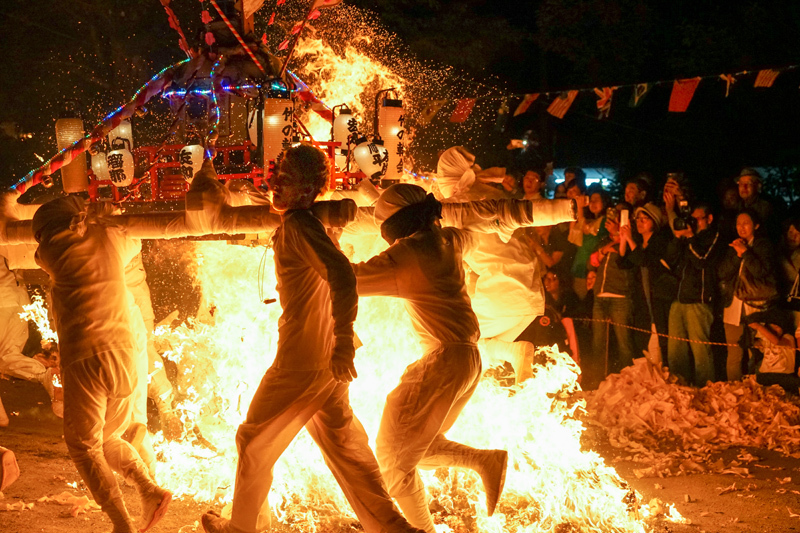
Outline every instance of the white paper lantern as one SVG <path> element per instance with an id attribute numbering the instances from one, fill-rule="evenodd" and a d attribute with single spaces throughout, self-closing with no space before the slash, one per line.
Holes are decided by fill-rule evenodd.
<path id="1" fill-rule="evenodd" d="M 131 120 L 126 119 L 121 121 L 119 125 L 110 132 L 108 136 L 110 144 L 114 146 L 121 144 L 130 151 L 133 151 L 134 147 Z"/>
<path id="2" fill-rule="evenodd" d="M 64 192 L 71 193 L 88 190 L 88 177 L 86 159 L 85 153 L 81 153 L 68 164 L 61 168 L 61 173 Z M 56 121 L 55 127 L 57 146 L 59 151 L 70 146 L 84 137 L 83 122 L 81 118 L 61 118 Z"/>
<path id="3" fill-rule="evenodd" d="M 403 143 L 404 132 L 404 112 L 401 100 L 393 99 L 383 99 L 378 110 L 378 133 L 384 143 L 389 155 L 388 167 L 383 179 L 392 180 L 399 180 L 403 173 L 403 158 L 405 147 Z"/>
<path id="4" fill-rule="evenodd" d="M 107 161 L 107 154 L 101 150 L 91 154 L 91 160 L 92 170 L 97 180 L 102 180 L 106 181 L 110 179 Z M 105 186 L 108 184 L 104 184 L 100 186 Z"/>
<path id="5" fill-rule="evenodd" d="M 265 99 L 263 113 L 263 135 L 262 133 L 263 144 L 264 166 L 266 168 L 270 160 L 275 160 L 283 150 L 285 142 L 289 142 L 293 134 L 292 127 L 293 105 L 291 99 L 274 97 Z"/>
<path id="6" fill-rule="evenodd" d="M 347 150 L 343 150 L 338 148 L 336 148 L 334 152 L 334 163 L 336 167 L 339 171 L 343 171 L 346 169 L 347 161 Z"/>
<path id="7" fill-rule="evenodd" d="M 133 154 L 126 148 L 118 148 L 108 152 L 106 158 L 109 178 L 116 187 L 128 187 L 133 181 L 135 168 Z"/>
<path id="8" fill-rule="evenodd" d="M 201 145 L 187 145 L 182 148 L 179 153 L 179 160 L 181 173 L 186 181 L 191 184 L 194 177 L 201 168 L 203 163 L 204 149 Z"/>
<path id="9" fill-rule="evenodd" d="M 367 141 L 366 137 L 362 137 L 358 141 L 357 145 L 353 152 L 353 156 L 362 171 L 371 179 L 379 179 L 383 177 L 387 169 L 388 161 L 388 152 L 379 139 L 371 142 Z"/>
<path id="10" fill-rule="evenodd" d="M 333 125 L 333 136 L 332 141 L 340 143 L 340 148 L 347 151 L 347 143 L 348 137 L 358 131 L 358 126 L 357 121 L 350 110 L 347 106 L 343 106 L 339 113 L 334 120 Z"/>

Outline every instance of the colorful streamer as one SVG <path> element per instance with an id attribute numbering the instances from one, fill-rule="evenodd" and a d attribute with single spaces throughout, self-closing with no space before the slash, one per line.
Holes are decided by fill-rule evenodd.
<path id="1" fill-rule="evenodd" d="M 136 92 L 131 100 L 110 113 L 86 136 L 60 151 L 41 166 L 27 174 L 15 184 L 11 186 L 12 190 L 23 193 L 30 188 L 43 182 L 45 178 L 69 163 L 76 157 L 87 150 L 92 145 L 100 141 L 123 120 L 132 117 L 137 110 L 171 83 L 176 69 L 190 60 L 186 59 L 173 65 L 164 68 Z"/>

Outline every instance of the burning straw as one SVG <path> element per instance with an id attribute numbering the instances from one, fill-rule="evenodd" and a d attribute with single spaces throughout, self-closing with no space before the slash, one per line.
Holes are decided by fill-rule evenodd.
<path id="1" fill-rule="evenodd" d="M 510 457 L 505 493 L 493 518 L 486 517 L 482 487 L 477 474 L 452 468 L 422 473 L 437 516 L 450 530 L 505 531 L 646 531 L 643 519 L 650 511 L 597 453 L 581 449 L 580 438 L 584 425 L 573 416 L 583 402 L 569 400 L 577 389 L 577 367 L 568 356 L 549 349 L 542 351 L 533 378 L 520 386 L 504 387 L 492 379 L 485 379 L 450 433 L 453 438 L 475 447 L 508 449 Z M 188 428 L 199 428 L 182 442 L 158 442 L 159 480 L 176 493 L 200 500 L 230 502 L 236 462 L 235 433 L 262 375 L 274 358 L 280 307 L 259 301 L 258 268 L 265 250 L 214 242 L 198 243 L 197 278 L 207 305 L 216 307 L 212 322 L 161 330 L 158 341 L 180 368 L 180 388 L 187 398 L 178 407 Z M 396 385 L 406 365 L 421 356 L 401 301 L 383 298 L 361 298 L 356 331 L 364 346 L 357 351 L 356 363 L 360 376 L 351 387 L 351 404 L 370 435 L 375 437 L 386 394 Z M 270 504 L 281 522 L 306 531 L 331 530 L 355 517 L 309 436 L 303 431 L 277 464 Z M 359 237 L 351 243 L 359 261 L 382 248 L 374 237 Z M 275 282 L 270 249 L 262 273 L 264 295 L 271 296 Z"/>

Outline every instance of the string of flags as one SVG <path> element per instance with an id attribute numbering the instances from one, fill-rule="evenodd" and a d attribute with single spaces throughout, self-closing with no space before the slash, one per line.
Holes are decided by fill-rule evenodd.
<path id="1" fill-rule="evenodd" d="M 596 105 L 599 119 L 608 118 L 612 107 L 613 98 L 618 89 L 631 88 L 633 92 L 627 106 L 634 108 L 641 106 L 645 98 L 655 86 L 672 84 L 668 108 L 668 112 L 679 113 L 686 112 L 701 81 L 708 80 L 721 80 L 725 85 L 725 98 L 729 96 L 733 85 L 743 77 L 757 71 L 744 71 L 735 73 L 674 80 L 639 83 L 616 86 L 566 90 L 564 91 L 505 95 L 501 99 L 517 98 L 521 99 L 513 113 L 515 117 L 526 113 L 535 101 L 552 98 L 547 108 L 547 113 L 562 120 L 580 94 L 591 92 L 597 98 Z M 463 98 L 455 100 L 443 99 L 432 99 L 427 101 L 418 118 L 422 124 L 428 124 L 450 101 L 455 101 L 455 108 L 448 121 L 455 123 L 464 123 L 470 116 L 477 102 L 483 98 Z M 772 87 L 779 75 L 784 72 L 798 68 L 799 64 L 781 68 L 758 70 L 752 87 L 761 88 Z M 486 99 L 498 99 L 495 95 Z"/>

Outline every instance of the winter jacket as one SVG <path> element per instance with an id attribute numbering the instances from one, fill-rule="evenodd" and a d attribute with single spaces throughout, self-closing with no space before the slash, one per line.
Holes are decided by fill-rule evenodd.
<path id="1" fill-rule="evenodd" d="M 720 261 L 726 250 L 724 241 L 719 231 L 715 227 L 700 232 L 691 238 L 673 239 L 668 245 L 666 253 L 666 262 L 678 278 L 678 286 L 677 299 L 680 303 L 688 304 L 695 303 L 713 304 L 718 297 L 718 274 L 717 269 Z"/>
<path id="2" fill-rule="evenodd" d="M 597 276 L 594 288 L 594 292 L 596 296 L 600 296 L 606 293 L 610 293 L 627 297 L 631 297 L 632 293 L 632 264 L 624 258 L 620 256 L 618 252 L 613 252 L 604 256 L 597 267 L 591 265 L 592 259 L 587 269 L 596 270 Z M 607 240 L 599 244 L 598 249 L 602 247 L 610 241 Z"/>
<path id="3" fill-rule="evenodd" d="M 719 268 L 720 288 L 723 305 L 727 307 L 731 304 L 734 295 L 744 302 L 762 303 L 775 300 L 778 296 L 777 290 L 774 248 L 767 237 L 756 237 L 740 259 L 732 246 L 727 250 L 722 260 Z"/>
<path id="4" fill-rule="evenodd" d="M 640 243 L 635 250 L 628 250 L 625 256 L 622 260 L 629 263 L 633 269 L 635 292 L 643 299 L 644 295 L 643 291 L 642 268 L 646 268 L 649 275 L 650 294 L 651 298 L 670 302 L 675 299 L 678 287 L 678 280 L 673 271 L 667 266 L 662 261 L 669 244 L 672 239 L 672 233 L 668 227 L 653 234 L 646 249 Z"/>

